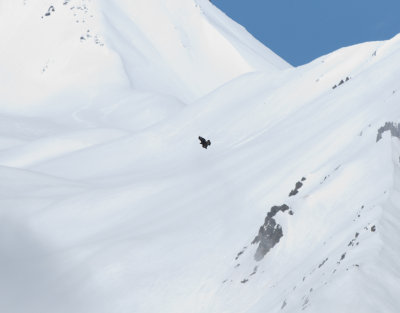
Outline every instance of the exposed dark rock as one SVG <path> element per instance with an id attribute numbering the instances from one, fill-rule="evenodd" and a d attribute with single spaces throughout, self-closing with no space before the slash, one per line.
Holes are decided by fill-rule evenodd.
<path id="1" fill-rule="evenodd" d="M 249 275 L 251 276 L 255 275 L 257 273 L 258 267 L 259 266 L 255 266 L 252 273 Z"/>
<path id="2" fill-rule="evenodd" d="M 296 189 L 294 189 L 289 193 L 289 197 L 296 195 L 299 191 L 299 190 L 303 185 L 303 183 L 299 181 L 299 182 L 296 183 L 295 188 Z"/>
<path id="3" fill-rule="evenodd" d="M 382 138 L 383 133 L 387 131 L 390 131 L 392 137 L 396 137 L 396 138 L 400 139 L 400 124 L 395 123 L 391 122 L 386 122 L 385 125 L 379 128 L 378 131 L 376 142 L 379 142 Z"/>
<path id="4" fill-rule="evenodd" d="M 48 10 L 45 14 L 45 16 L 50 16 L 52 12 L 55 12 L 55 10 L 54 6 L 50 6 Z"/>
<path id="5" fill-rule="evenodd" d="M 244 250 L 243 250 L 239 252 L 235 258 L 236 261 L 244 252 Z"/>
<path id="6" fill-rule="evenodd" d="M 318 268 L 321 268 L 328 260 L 328 258 L 326 258 L 326 259 L 322 261 L 323 262 L 319 264 Z"/>
<path id="7" fill-rule="evenodd" d="M 304 177 L 303 176 L 301 180 L 302 182 L 306 181 L 306 178 Z"/>
<path id="8" fill-rule="evenodd" d="M 248 281 L 248 279 L 244 279 L 240 282 L 243 284 L 247 283 Z"/>
<path id="9" fill-rule="evenodd" d="M 376 231 L 376 227 L 374 224 L 371 228 L 371 231 L 374 232 Z"/>
<path id="10" fill-rule="evenodd" d="M 235 260 L 238 260 L 241 255 L 244 255 L 242 254 L 246 251 L 247 247 L 248 246 L 244 246 L 242 250 L 238 253 L 237 254 L 235 258 Z"/>
<path id="11" fill-rule="evenodd" d="M 267 253 L 279 242 L 283 235 L 282 227 L 275 221 L 274 216 L 279 212 L 284 212 L 290 209 L 286 204 L 279 206 L 273 206 L 265 219 L 264 224 L 260 228 L 258 234 L 251 243 L 254 244 L 259 244 L 259 245 L 254 256 L 255 260 L 258 261 L 262 260 Z"/>
<path id="12" fill-rule="evenodd" d="M 267 215 L 267 217 L 272 217 L 276 215 L 277 213 L 281 211 L 281 212 L 285 212 L 285 211 L 289 210 L 289 206 L 285 204 L 284 204 L 280 206 L 274 206 L 272 207 L 270 212 Z"/>
<path id="13" fill-rule="evenodd" d="M 353 239 L 349 242 L 348 246 L 354 246 L 354 244 L 356 240 L 359 236 L 359 234 L 360 233 L 356 232 L 354 239 Z"/>
<path id="14" fill-rule="evenodd" d="M 331 175 L 326 175 L 328 176 L 325 176 L 323 180 L 320 184 L 323 184 L 330 176 Z"/>
<path id="15" fill-rule="evenodd" d="M 284 300 L 282 306 L 281 305 L 281 310 L 285 308 L 287 304 L 286 300 Z"/>
<path id="16" fill-rule="evenodd" d="M 346 256 L 346 253 L 342 254 L 342 255 L 340 259 L 340 261 L 344 260 Z"/>
<path id="17" fill-rule="evenodd" d="M 344 84 L 344 83 L 349 81 L 350 79 L 350 77 L 346 77 L 345 79 L 341 79 L 339 83 L 338 84 L 333 86 L 332 89 L 335 89 L 340 86 Z"/>

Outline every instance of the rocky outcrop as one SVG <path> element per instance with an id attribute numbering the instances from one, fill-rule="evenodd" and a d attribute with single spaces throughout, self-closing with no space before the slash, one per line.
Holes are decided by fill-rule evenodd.
<path id="1" fill-rule="evenodd" d="M 289 197 L 294 196 L 299 192 L 299 189 L 303 186 L 303 182 L 307 179 L 304 177 L 301 180 L 301 181 L 296 182 L 295 189 L 291 190 L 290 194 L 289 192 Z"/>
<path id="2" fill-rule="evenodd" d="M 265 219 L 264 224 L 260 228 L 258 234 L 251 243 L 254 244 L 259 244 L 254 257 L 256 261 L 262 260 L 267 253 L 278 243 L 283 236 L 283 231 L 281 225 L 278 224 L 274 218 L 278 212 L 284 212 L 289 210 L 289 205 L 284 204 L 280 206 L 273 206 Z"/>
<path id="3" fill-rule="evenodd" d="M 386 122 L 385 125 L 379 128 L 378 131 L 376 142 L 379 142 L 382 138 L 383 133 L 387 132 L 388 131 L 390 132 L 392 137 L 395 137 L 400 139 L 400 124 L 395 123 L 391 122 Z"/>

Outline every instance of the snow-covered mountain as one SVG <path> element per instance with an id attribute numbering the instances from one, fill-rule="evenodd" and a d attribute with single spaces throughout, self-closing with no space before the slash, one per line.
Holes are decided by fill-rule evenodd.
<path id="1" fill-rule="evenodd" d="M 181 313 L 333 312 L 394 313 L 400 311 L 400 228 L 400 37 L 341 49 L 302 67 L 294 68 L 270 51 L 206 0 L 0 0 L 0 291 L 0 313 Z M 199 135 L 212 142 L 206 150 L 199 143 Z"/>

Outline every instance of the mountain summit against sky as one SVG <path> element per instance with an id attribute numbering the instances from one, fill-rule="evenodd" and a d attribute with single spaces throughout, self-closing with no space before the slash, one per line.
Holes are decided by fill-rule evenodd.
<path id="1" fill-rule="evenodd" d="M 400 37 L 344 48 L 294 69 L 207 1 L 174 0 L 83 0 L 25 1 L 0 0 L 0 269 L 0 313 L 258 313 L 269 312 L 356 313 L 397 313 L 400 308 L 400 230 Z"/>
<path id="2" fill-rule="evenodd" d="M 180 0 L 102 0 L 98 1 L 82 0 L 37 1 L 27 0 L 23 1 L 3 0 L 0 9 L 0 19 L 2 46 L 9 48 L 1 50 L 0 59 L 3 77 L 9 77 L 2 85 L 2 94 L 7 93 L 10 99 L 15 99 L 15 92 L 22 83 L 38 97 L 46 97 L 52 92 L 63 92 L 65 87 L 80 89 L 80 83 L 90 81 L 93 92 L 97 92 L 106 86 L 117 88 L 128 87 L 175 96 L 183 100 L 191 101 L 211 91 L 230 80 L 244 73 L 261 70 L 273 72 L 290 66 L 258 42 L 241 27 L 227 18 L 208 1 Z M 21 95 L 21 101 L 26 102 L 26 98 Z"/>

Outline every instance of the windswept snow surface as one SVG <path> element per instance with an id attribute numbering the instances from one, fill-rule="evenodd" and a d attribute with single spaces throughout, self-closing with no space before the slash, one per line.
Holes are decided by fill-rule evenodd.
<path id="1" fill-rule="evenodd" d="M 57 1 L 1 0 L 0 11 L 0 313 L 183 313 L 343 312 L 392 313 L 400 312 L 400 142 L 396 131 L 400 120 L 400 37 L 341 49 L 300 68 L 292 68 L 205 0 L 63 0 Z M 207 150 L 201 147 L 197 136 L 212 140 Z"/>

